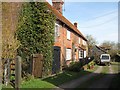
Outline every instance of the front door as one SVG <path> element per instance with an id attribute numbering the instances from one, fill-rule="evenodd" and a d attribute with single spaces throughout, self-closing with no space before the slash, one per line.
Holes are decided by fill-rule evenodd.
<path id="1" fill-rule="evenodd" d="M 56 46 L 54 46 L 53 61 L 52 70 L 52 74 L 54 74 L 60 71 L 60 47 Z"/>

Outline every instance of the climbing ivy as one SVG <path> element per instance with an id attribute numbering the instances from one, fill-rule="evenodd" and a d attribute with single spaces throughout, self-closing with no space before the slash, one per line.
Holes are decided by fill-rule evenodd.
<path id="1" fill-rule="evenodd" d="M 18 50 L 18 54 L 23 58 L 25 59 L 28 56 L 32 56 L 30 55 L 35 54 L 40 53 L 38 54 L 43 54 L 44 58 L 44 75 L 49 75 L 52 69 L 53 52 L 54 36 L 54 31 L 55 19 L 56 19 L 54 15 L 51 10 L 49 10 L 45 2 L 27 2 L 22 5 L 21 11 L 19 17 L 18 24 L 18 28 L 16 33 L 17 37 L 21 44 Z"/>

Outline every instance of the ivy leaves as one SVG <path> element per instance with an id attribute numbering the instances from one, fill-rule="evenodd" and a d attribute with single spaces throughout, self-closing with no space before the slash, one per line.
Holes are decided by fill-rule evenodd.
<path id="1" fill-rule="evenodd" d="M 44 57 L 44 70 L 48 70 L 44 72 L 47 74 L 48 74 L 48 71 L 50 71 L 52 67 L 51 65 L 52 65 L 53 53 L 52 50 L 53 50 L 54 38 L 54 31 L 55 17 L 53 13 L 49 12 L 48 13 L 48 8 L 45 2 L 27 2 L 29 3 L 24 3 L 21 10 L 18 23 L 18 29 L 16 33 L 18 39 L 21 43 L 21 45 L 18 50 L 18 54 L 23 57 L 29 56 L 33 54 L 40 53 L 42 53 Z"/>

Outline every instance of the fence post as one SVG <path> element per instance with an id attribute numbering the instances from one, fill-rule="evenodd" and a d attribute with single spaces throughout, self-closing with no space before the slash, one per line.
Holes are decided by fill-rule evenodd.
<path id="1" fill-rule="evenodd" d="M 16 90 L 19 90 L 20 86 L 21 78 L 21 57 L 19 56 L 18 55 L 15 61 L 15 86 Z"/>

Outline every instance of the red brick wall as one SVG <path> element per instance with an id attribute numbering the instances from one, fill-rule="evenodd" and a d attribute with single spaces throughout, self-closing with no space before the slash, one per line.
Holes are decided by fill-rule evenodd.
<path id="1" fill-rule="evenodd" d="M 80 40 L 80 45 L 79 43 L 79 39 L 80 37 L 78 35 L 71 31 L 70 36 L 70 40 L 67 39 L 67 28 L 62 26 L 61 24 L 60 26 L 60 30 L 59 28 L 60 34 L 59 38 L 58 36 L 56 42 L 55 41 L 54 46 L 58 46 L 61 47 L 61 66 L 64 66 L 65 64 L 69 65 L 70 61 L 66 61 L 66 49 L 69 48 L 72 50 L 73 48 L 72 47 L 72 43 L 74 43 L 74 44 L 77 49 L 75 53 L 76 61 L 79 61 L 79 46 L 82 45 L 82 37 Z M 72 58 L 73 55 L 71 53 L 71 57 L 73 60 L 73 56 Z"/>

